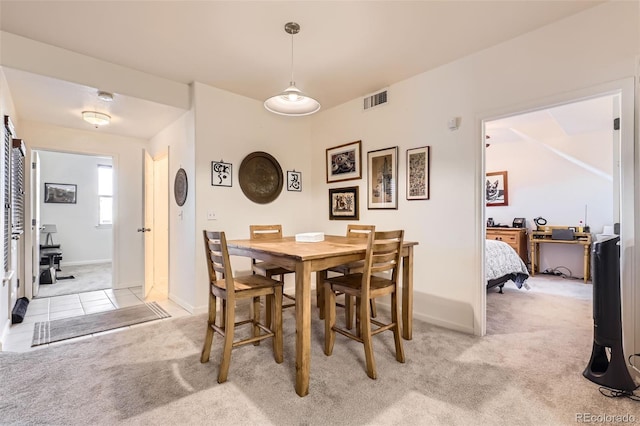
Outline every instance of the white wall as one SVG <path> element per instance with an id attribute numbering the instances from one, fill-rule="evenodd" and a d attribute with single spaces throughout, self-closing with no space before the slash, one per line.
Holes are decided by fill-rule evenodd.
<path id="1" fill-rule="evenodd" d="M 585 205 L 588 206 L 587 220 L 593 234 L 602 233 L 604 225 L 614 225 L 613 192 L 613 128 L 609 131 L 569 136 L 563 138 L 490 144 L 486 152 L 486 171 L 508 171 L 508 206 L 491 206 L 486 208 L 485 217 L 492 217 L 496 223 L 511 225 L 514 217 L 526 217 L 529 230 L 536 228 L 533 218 L 541 216 L 547 219 L 549 225 L 578 227 L 585 219 Z M 577 278 L 583 278 L 583 246 L 545 244 L 540 246 L 540 263 L 536 269 L 543 271 L 548 268 L 564 267 L 559 271 Z M 547 146 L 577 161 L 573 162 L 551 150 Z M 590 168 L 582 167 L 582 163 Z"/>
<path id="2" fill-rule="evenodd" d="M 52 235 L 55 244 L 60 244 L 63 254 L 62 269 L 66 265 L 98 263 L 103 262 L 111 262 L 112 254 L 112 231 L 111 226 L 99 227 L 98 169 L 98 165 L 112 165 L 112 159 L 108 157 L 103 157 L 73 154 L 49 151 L 39 151 L 41 180 L 40 219 L 40 224 L 55 224 L 58 232 Z M 54 183 L 73 184 L 77 185 L 76 204 L 45 203 L 45 183 Z M 41 234 L 41 243 L 45 244 L 46 234 Z"/>
<path id="3" fill-rule="evenodd" d="M 168 264 L 169 260 L 168 245 L 169 228 L 168 227 L 169 191 L 168 166 L 168 154 L 166 153 L 158 157 L 154 157 L 154 223 L 153 235 L 154 243 L 154 288 L 159 291 L 164 293 L 168 293 Z"/>
<path id="4" fill-rule="evenodd" d="M 434 323 L 469 332 L 478 331 L 482 323 L 482 313 L 475 309 L 483 282 L 480 254 L 483 240 L 484 182 L 483 154 L 484 144 L 480 120 L 499 113 L 518 112 L 538 101 L 544 106 L 545 98 L 635 75 L 638 52 L 638 3 L 614 2 L 603 5 L 441 67 L 389 86 L 389 105 L 363 113 L 360 98 L 315 115 L 311 132 L 313 144 L 312 158 L 323 159 L 327 148 L 355 140 L 363 140 L 363 153 L 377 149 L 399 145 L 399 210 L 384 211 L 361 209 L 360 223 L 374 223 L 379 228 L 405 228 L 406 238 L 420 242 L 415 251 L 415 314 Z M 427 201 L 407 201 L 405 197 L 406 149 L 426 145 L 431 146 L 431 199 Z M 325 230 L 339 232 L 345 224 L 327 221 L 325 195 L 329 186 L 359 185 L 361 194 L 366 194 L 366 179 L 329 185 L 324 184 L 324 160 L 312 163 L 311 178 L 314 193 L 311 212 L 314 221 Z M 447 129 L 447 119 L 453 116 L 462 117 L 459 130 L 452 132 Z M 366 207 L 366 195 L 361 204 Z"/>
<path id="5" fill-rule="evenodd" d="M 113 158 L 114 181 L 114 214 L 113 235 L 114 255 L 113 259 L 114 275 L 114 288 L 141 286 L 144 281 L 144 265 L 143 234 L 136 231 L 142 224 L 143 187 L 142 180 L 142 152 L 149 142 L 144 140 L 108 134 L 100 131 L 87 131 L 63 128 L 42 123 L 23 121 L 21 126 L 22 137 L 29 148 L 39 150 L 54 150 L 64 152 L 109 156 Z M 30 176 L 25 187 L 30 188 Z M 30 203 L 25 210 L 30 212 Z M 30 245 L 30 238 L 26 243 Z"/>

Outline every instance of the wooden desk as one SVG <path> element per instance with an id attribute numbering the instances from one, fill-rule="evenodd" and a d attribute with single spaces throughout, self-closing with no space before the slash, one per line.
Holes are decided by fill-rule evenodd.
<path id="1" fill-rule="evenodd" d="M 585 284 L 590 278 L 590 251 L 592 240 L 591 233 L 575 233 L 576 240 L 552 240 L 552 230 L 547 231 L 532 231 L 530 240 L 531 258 L 531 276 L 535 276 L 536 268 L 539 264 L 539 245 L 543 243 L 549 243 L 571 245 L 582 245 L 584 250 L 583 265 L 584 280 Z"/>
<path id="2" fill-rule="evenodd" d="M 280 239 L 258 240 L 232 240 L 227 242 L 230 255 L 250 257 L 275 263 L 288 269 L 295 270 L 295 291 L 296 303 L 295 307 L 296 325 L 296 391 L 299 396 L 306 396 L 309 390 L 311 326 L 311 273 L 316 272 L 322 276 L 327 268 L 364 259 L 366 248 L 366 242 L 359 238 L 349 238 L 342 236 L 325 236 L 325 240 L 321 242 L 306 243 L 296 242 L 294 237 L 287 237 Z M 417 242 L 405 242 L 403 249 L 402 302 L 403 337 L 411 340 L 412 334 L 413 287 L 413 248 Z"/>

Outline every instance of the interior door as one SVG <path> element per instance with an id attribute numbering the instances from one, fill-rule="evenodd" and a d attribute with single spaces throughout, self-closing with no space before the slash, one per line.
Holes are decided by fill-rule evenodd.
<path id="1" fill-rule="evenodd" d="M 144 149 L 144 196 L 143 219 L 143 227 L 137 230 L 143 233 L 144 237 L 145 267 L 144 292 L 145 299 L 148 296 L 154 284 L 154 236 L 153 238 L 154 220 L 153 210 L 154 202 L 154 161 L 148 152 Z"/>
<path id="2" fill-rule="evenodd" d="M 39 290 L 40 260 L 40 237 L 41 233 L 40 214 L 40 164 L 39 153 L 36 151 L 32 151 L 31 184 L 31 211 L 32 223 L 31 230 L 32 252 L 32 297 L 37 297 Z"/>

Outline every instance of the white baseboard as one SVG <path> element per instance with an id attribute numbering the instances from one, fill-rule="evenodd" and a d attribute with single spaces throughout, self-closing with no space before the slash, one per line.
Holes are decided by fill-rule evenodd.
<path id="1" fill-rule="evenodd" d="M 94 260 L 78 261 L 65 261 L 63 257 L 62 266 L 75 266 L 88 265 L 97 264 L 112 263 L 112 259 L 98 259 Z"/>

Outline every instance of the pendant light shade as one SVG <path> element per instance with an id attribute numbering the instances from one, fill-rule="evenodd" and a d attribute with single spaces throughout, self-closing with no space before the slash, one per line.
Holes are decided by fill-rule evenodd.
<path id="1" fill-rule="evenodd" d="M 82 111 L 82 118 L 87 122 L 93 125 L 98 126 L 106 125 L 110 123 L 111 117 L 106 114 L 94 111 Z"/>
<path id="2" fill-rule="evenodd" d="M 300 25 L 294 22 L 290 22 L 285 25 L 285 32 L 292 35 L 291 48 L 291 78 L 289 87 L 280 93 L 267 99 L 264 103 L 265 108 L 269 111 L 277 114 L 289 116 L 301 116 L 313 114 L 319 110 L 321 106 L 317 100 L 305 94 L 296 87 L 293 75 L 293 35 L 300 31 Z"/>

